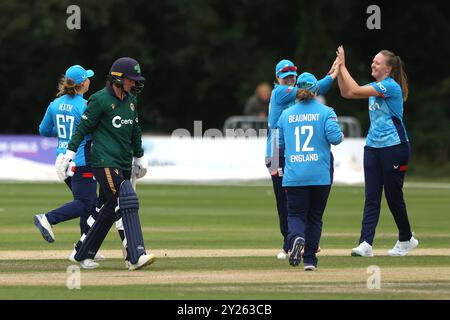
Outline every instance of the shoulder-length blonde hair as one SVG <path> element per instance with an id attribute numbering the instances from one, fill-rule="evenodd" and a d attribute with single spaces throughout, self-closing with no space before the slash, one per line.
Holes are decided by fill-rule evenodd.
<path id="1" fill-rule="evenodd" d="M 64 75 L 59 79 L 57 89 L 58 87 L 58 92 L 55 97 L 59 97 L 67 94 L 72 96 L 76 95 L 78 91 L 82 88 L 82 84 L 76 85 L 73 80 L 66 78 Z"/>

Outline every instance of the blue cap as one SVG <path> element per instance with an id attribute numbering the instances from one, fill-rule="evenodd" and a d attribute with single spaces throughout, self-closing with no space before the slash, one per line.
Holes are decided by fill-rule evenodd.
<path id="1" fill-rule="evenodd" d="M 297 82 L 297 87 L 300 89 L 306 90 L 310 90 L 311 92 L 315 93 L 318 88 L 318 83 L 316 78 L 313 74 L 306 72 L 304 72 L 298 77 Z"/>
<path id="2" fill-rule="evenodd" d="M 67 69 L 65 74 L 66 78 L 73 80 L 76 85 L 78 85 L 85 81 L 88 78 L 93 76 L 94 72 L 91 70 L 85 70 L 82 66 L 78 65 L 73 65 L 75 66 L 72 66 Z"/>
<path id="3" fill-rule="evenodd" d="M 283 78 L 284 78 L 291 75 L 297 76 L 297 68 L 292 61 L 285 59 L 283 59 L 276 65 L 275 72 L 276 77 Z"/>

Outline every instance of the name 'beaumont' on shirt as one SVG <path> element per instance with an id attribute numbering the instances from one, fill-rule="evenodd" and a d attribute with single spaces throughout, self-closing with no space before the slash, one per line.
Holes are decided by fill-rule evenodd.
<path id="1" fill-rule="evenodd" d="M 288 122 L 289 120 L 289 123 L 299 122 L 308 121 L 319 121 L 319 114 L 317 113 L 315 114 L 301 114 L 289 115 Z"/>

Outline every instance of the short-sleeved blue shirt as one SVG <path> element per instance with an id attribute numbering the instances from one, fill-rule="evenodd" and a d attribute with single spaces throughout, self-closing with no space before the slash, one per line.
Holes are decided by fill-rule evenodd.
<path id="1" fill-rule="evenodd" d="M 370 126 L 366 141 L 367 146 L 377 148 L 392 146 L 409 141 L 403 119 L 403 94 L 400 86 L 392 77 L 388 77 L 380 82 L 373 82 L 368 84 L 376 89 L 380 96 L 373 96 L 369 98 L 369 106 Z"/>

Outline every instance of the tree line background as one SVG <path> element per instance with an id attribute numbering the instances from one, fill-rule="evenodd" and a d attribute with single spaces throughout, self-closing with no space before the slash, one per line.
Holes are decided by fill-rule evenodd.
<path id="1" fill-rule="evenodd" d="M 3 118 L 0 134 L 36 134 L 41 120 L 49 103 L 55 96 L 57 79 L 69 65 L 80 64 L 96 72 L 86 97 L 104 86 L 106 75 L 113 61 L 121 56 L 131 56 L 138 60 L 146 78 L 145 88 L 138 98 L 141 122 L 146 133 L 170 133 L 176 128 L 186 128 L 193 131 L 193 120 L 203 120 L 203 128 L 222 128 L 224 120 L 231 115 L 241 114 L 246 100 L 260 81 L 274 82 L 274 65 L 282 58 L 292 59 L 302 71 L 312 72 L 319 78 L 325 75 L 334 59 L 336 46 L 345 45 L 348 69 L 360 85 L 371 82 L 370 67 L 373 56 L 382 49 L 392 50 L 404 60 L 409 80 L 410 95 L 405 105 L 404 117 L 411 142 L 415 167 L 450 175 L 450 98 L 450 12 L 445 2 L 323 0 L 319 1 L 227 0 L 104 0 L 100 1 L 28 0 L 14 1 L 0 0 L 0 86 L 2 94 L 1 110 Z M 338 88 L 335 84 L 326 97 L 327 104 L 335 108 L 337 114 L 358 117 L 366 134 L 369 125 L 367 100 L 346 100 L 340 97 Z M 76 3 L 81 9 L 81 30 L 70 30 L 66 27 L 67 7 Z M 369 15 L 366 10 L 371 3 L 381 7 L 381 30 L 370 30 L 365 26 Z"/>

